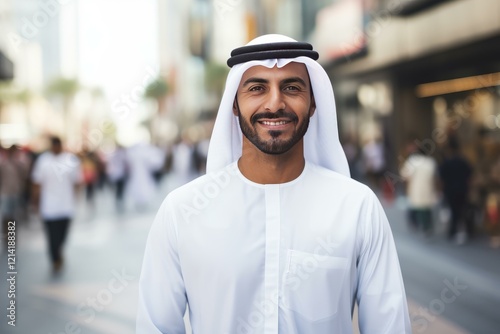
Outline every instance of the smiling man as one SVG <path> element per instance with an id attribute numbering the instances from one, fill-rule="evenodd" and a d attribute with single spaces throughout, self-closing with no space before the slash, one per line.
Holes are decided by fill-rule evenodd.
<path id="1" fill-rule="evenodd" d="M 146 248 L 140 285 L 137 333 L 185 333 L 183 317 L 188 305 L 193 334 L 304 333 L 352 333 L 352 313 L 356 303 L 359 310 L 359 326 L 362 333 L 411 333 L 405 293 L 394 243 L 388 222 L 379 201 L 370 189 L 350 178 L 347 162 L 339 141 L 333 92 L 327 74 L 317 62 L 318 55 L 311 46 L 280 35 L 264 35 L 232 51 L 228 64 L 232 68 L 229 74 L 211 140 L 207 164 L 207 174 L 170 193 L 162 205 L 152 226 Z"/>

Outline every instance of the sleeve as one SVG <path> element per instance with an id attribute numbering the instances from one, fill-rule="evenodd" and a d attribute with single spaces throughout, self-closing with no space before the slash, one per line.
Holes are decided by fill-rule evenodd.
<path id="1" fill-rule="evenodd" d="M 372 193 L 370 198 L 366 202 L 364 228 L 357 270 L 358 272 L 357 291 L 358 313 L 359 326 L 361 333 L 395 334 L 411 333 L 411 329 L 405 292 L 398 258 L 391 230 L 388 221 L 381 205 L 376 196 Z"/>
<path id="2" fill-rule="evenodd" d="M 156 333 L 185 334 L 184 316 L 186 309 L 187 301 L 177 248 L 177 232 L 174 217 L 167 198 L 162 205 L 153 223 L 148 236 L 139 284 L 139 298 L 136 330 L 136 334 L 152 334 Z"/>

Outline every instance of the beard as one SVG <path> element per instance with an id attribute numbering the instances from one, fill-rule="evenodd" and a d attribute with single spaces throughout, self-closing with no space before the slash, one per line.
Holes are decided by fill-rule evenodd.
<path id="1" fill-rule="evenodd" d="M 255 126 L 259 119 L 263 119 L 264 118 L 269 120 L 281 118 L 286 118 L 295 123 L 298 122 L 298 118 L 295 114 L 281 110 L 272 113 L 268 112 L 256 113 L 248 120 L 243 117 L 238 106 L 237 107 L 240 128 L 244 136 L 257 148 L 264 153 L 274 155 L 282 154 L 288 151 L 298 143 L 304 136 L 307 131 L 309 124 L 309 117 L 305 117 L 303 121 L 295 128 L 290 138 L 286 139 L 281 138 L 284 131 L 278 130 L 269 130 L 268 132 L 272 139 L 265 140 L 259 135 Z"/>

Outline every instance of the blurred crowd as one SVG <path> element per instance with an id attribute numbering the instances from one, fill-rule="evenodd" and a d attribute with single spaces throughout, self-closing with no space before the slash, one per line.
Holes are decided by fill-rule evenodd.
<path id="1" fill-rule="evenodd" d="M 426 145 L 415 137 L 411 137 L 400 154 L 397 173 L 391 172 L 387 162 L 388 151 L 381 140 L 377 138 L 365 141 L 361 146 L 350 138 L 344 138 L 343 144 L 350 167 L 352 177 L 369 185 L 377 194 L 388 202 L 395 200 L 398 195 L 403 195 L 407 209 L 407 219 L 409 227 L 416 232 L 421 232 L 428 238 L 438 233 L 444 225 L 444 236 L 451 241 L 462 244 L 479 236 L 487 235 L 491 247 L 500 248 L 500 144 L 480 130 L 478 141 L 472 145 L 461 143 L 457 136 L 450 134 L 442 145 Z"/>
<path id="2" fill-rule="evenodd" d="M 46 151 L 36 152 L 25 146 L 12 145 L 6 148 L 0 146 L 0 214 L 2 225 L 2 244 L 7 246 L 7 223 L 12 220 L 22 224 L 36 216 L 46 223 L 47 236 L 56 240 L 55 249 L 51 250 L 56 269 L 61 266 L 60 252 L 65 238 L 67 227 L 74 215 L 76 201 L 85 202 L 85 207 L 92 211 L 96 206 L 97 194 L 104 191 L 113 192 L 117 214 L 122 214 L 129 210 L 143 210 L 150 209 L 148 205 L 157 193 L 161 182 L 168 179 L 169 184 L 168 189 L 173 189 L 193 179 L 204 172 L 208 147 L 207 142 L 201 141 L 196 143 L 182 137 L 170 146 L 160 147 L 142 141 L 128 147 L 117 145 L 111 150 L 92 150 L 87 147 L 78 152 L 69 152 L 64 149 L 64 143 L 55 136 L 47 139 Z M 65 226 L 52 231 L 62 218 L 68 222 L 62 222 Z"/>

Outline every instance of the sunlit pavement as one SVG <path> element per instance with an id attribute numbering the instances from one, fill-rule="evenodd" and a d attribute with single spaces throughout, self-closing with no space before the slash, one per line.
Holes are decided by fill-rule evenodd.
<path id="1" fill-rule="evenodd" d="M 435 235 L 427 240 L 423 235 L 411 233 L 406 224 L 404 212 L 399 200 L 390 205 L 386 205 L 386 211 L 390 220 L 395 238 L 410 306 L 414 333 L 459 333 L 496 334 L 500 333 L 500 319 L 498 311 L 500 307 L 500 291 L 499 287 L 500 277 L 500 249 L 494 249 L 490 247 L 487 238 L 483 235 L 462 245 L 447 241 L 445 237 L 446 226 L 442 224 L 435 224 Z M 453 325 L 447 331 L 434 329 L 440 326 L 441 319 L 444 326 Z"/>
<path id="2" fill-rule="evenodd" d="M 129 208 L 122 216 L 115 213 L 113 200 L 109 192 L 99 194 L 94 215 L 82 203 L 78 218 L 73 222 L 67 242 L 64 271 L 58 276 L 53 276 L 50 270 L 43 229 L 39 221 L 18 222 L 17 232 L 16 327 L 8 326 L 7 309 L 8 304 L 6 279 L 2 279 L 0 286 L 0 295 L 3 313 L 0 333 L 87 334 L 134 333 L 138 283 L 145 241 L 156 210 L 168 188 L 168 179 L 157 198 L 146 211 L 137 212 Z M 442 334 L 466 333 L 495 334 L 500 332 L 500 290 L 498 286 L 500 281 L 499 250 L 490 249 L 484 239 L 460 246 L 446 242 L 438 230 L 439 235 L 429 240 L 409 232 L 404 221 L 404 211 L 396 204 L 385 205 L 396 240 L 406 286 L 415 333 Z M 1 261 L 5 276 L 7 272 L 7 260 L 4 255 Z"/>

